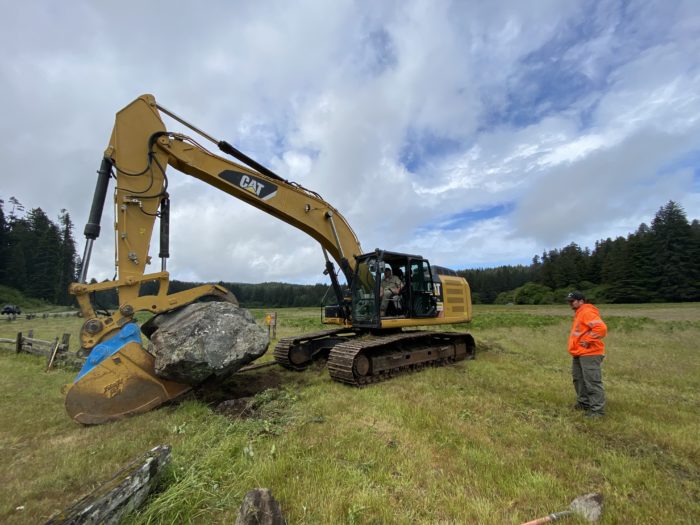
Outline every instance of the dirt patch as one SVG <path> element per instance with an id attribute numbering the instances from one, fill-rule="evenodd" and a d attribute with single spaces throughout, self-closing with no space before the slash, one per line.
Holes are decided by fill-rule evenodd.
<path id="1" fill-rule="evenodd" d="M 224 401 L 241 398 L 252 397 L 265 390 L 273 388 L 278 388 L 285 382 L 279 370 L 272 368 L 268 368 L 258 371 L 244 372 L 232 375 L 222 381 L 212 380 L 208 381 L 197 387 L 195 394 L 198 399 L 210 405 L 217 405 Z"/>
<path id="2" fill-rule="evenodd" d="M 295 372 L 289 371 L 277 366 L 272 366 L 255 370 L 236 373 L 222 380 L 210 380 L 197 387 L 194 394 L 197 399 L 210 405 L 216 406 L 225 401 L 255 396 L 267 390 L 289 387 L 296 389 L 306 386 L 308 382 L 306 375 L 309 371 Z"/>
<path id="3" fill-rule="evenodd" d="M 214 410 L 215 412 L 233 419 L 251 417 L 254 412 L 254 407 L 255 397 L 241 397 L 243 398 L 232 399 L 224 401 L 218 404 Z"/>

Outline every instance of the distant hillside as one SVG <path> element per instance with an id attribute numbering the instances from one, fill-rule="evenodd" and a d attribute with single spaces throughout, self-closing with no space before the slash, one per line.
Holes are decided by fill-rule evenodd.
<path id="1" fill-rule="evenodd" d="M 7 304 L 19 305 L 23 312 L 30 311 L 40 311 L 49 309 L 54 306 L 49 303 L 40 299 L 28 297 L 18 290 L 4 285 L 0 285 L 0 308 Z"/>

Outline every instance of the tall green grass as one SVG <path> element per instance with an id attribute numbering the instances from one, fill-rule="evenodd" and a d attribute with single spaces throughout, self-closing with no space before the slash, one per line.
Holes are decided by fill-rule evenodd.
<path id="1" fill-rule="evenodd" d="M 126 523 L 232 523 L 244 494 L 253 487 L 269 487 L 291 523 L 367 524 L 374 523 L 519 523 L 565 508 L 577 495 L 600 491 L 606 499 L 602 523 L 700 523 L 700 417 L 700 355 L 696 347 L 700 334 L 700 305 L 631 307 L 600 307 L 610 329 L 604 375 L 608 399 L 607 416 L 591 422 L 569 408 L 574 402 L 566 344 L 571 314 L 567 307 L 476 307 L 472 331 L 479 347 L 476 360 L 409 375 L 360 390 L 332 382 L 320 363 L 301 373 L 269 368 L 239 374 L 219 388 L 189 396 L 181 403 L 109 425 L 82 428 L 65 417 L 59 387 L 74 375 L 65 371 L 43 372 L 43 359 L 6 352 L 0 353 L 0 461 L 0 522 L 38 523 L 109 477 L 132 458 L 162 442 L 173 445 L 173 461 L 157 494 Z M 320 328 L 317 309 L 278 310 L 278 338 Z M 219 400 L 253 394 L 255 410 L 249 418 L 230 419 L 211 410 Z M 16 325 L 0 323 L 0 336 Z M 575 516 L 568 523 L 585 523 Z"/>

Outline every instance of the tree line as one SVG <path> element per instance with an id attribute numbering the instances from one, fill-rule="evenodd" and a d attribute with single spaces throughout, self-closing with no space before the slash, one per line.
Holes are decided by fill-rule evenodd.
<path id="1" fill-rule="evenodd" d="M 624 303 L 700 301 L 700 224 L 697 219 L 689 222 L 682 207 L 672 200 L 659 209 L 649 226 L 642 224 L 626 237 L 596 241 L 593 251 L 573 243 L 563 248 L 546 251 L 534 257 L 531 264 L 460 270 L 458 274 L 464 276 L 470 284 L 474 303 L 550 304 L 563 301 L 566 292 L 574 288 L 584 290 L 589 298 L 597 302 Z M 26 212 L 18 200 L 11 196 L 7 205 L 0 199 L 0 284 L 17 289 L 29 297 L 39 298 L 58 305 L 74 304 L 74 298 L 67 293 L 69 284 L 77 280 L 80 261 L 77 255 L 70 214 L 62 209 L 55 224 L 39 207 Z M 219 282 L 235 294 L 242 306 L 274 308 L 319 306 L 330 292 L 327 284 L 303 285 L 280 283 L 264 283 L 252 284 Z M 119 306 L 115 290 L 96 294 L 95 304 L 106 309 Z M 174 293 L 200 284 L 172 280 L 169 292 Z M 157 282 L 142 285 L 142 294 L 157 294 Z"/>
<path id="2" fill-rule="evenodd" d="M 306 307 L 321 306 L 324 297 L 329 290 L 329 286 L 324 284 L 304 285 L 274 282 L 257 283 L 253 284 L 245 283 L 236 283 L 219 281 L 218 284 L 231 291 L 237 299 L 240 305 L 246 308 L 269 308 Z M 97 308 L 101 310 L 115 309 L 118 305 L 118 298 L 115 290 L 98 291 L 92 299 Z M 174 293 L 190 289 L 205 283 L 172 280 L 169 284 L 169 293 Z M 158 283 L 154 281 L 143 283 L 140 290 L 141 295 L 154 295 L 158 293 Z"/>
<path id="3" fill-rule="evenodd" d="M 25 208 L 14 196 L 8 201 L 9 213 L 5 215 L 5 202 L 0 199 L 0 284 L 19 290 L 26 296 L 41 299 L 54 304 L 63 305 L 72 304 L 73 299 L 68 292 L 69 284 L 77 280 L 77 272 L 78 259 L 74 240 L 72 234 L 73 226 L 69 213 L 65 209 L 61 210 L 57 223 L 53 222 L 41 208 L 35 208 L 25 213 Z"/>
<path id="4" fill-rule="evenodd" d="M 673 302 L 700 301 L 700 224 L 697 219 L 689 222 L 683 208 L 672 200 L 659 209 L 649 225 L 641 224 L 636 231 L 625 237 L 597 241 L 593 250 L 582 248 L 573 243 L 561 249 L 550 250 L 534 257 L 531 265 L 505 266 L 494 268 L 465 270 L 457 272 L 468 280 L 472 289 L 475 302 L 492 303 L 543 304 L 562 302 L 567 291 L 575 288 L 585 291 L 589 299 L 598 302 L 617 303 Z"/>
<path id="5" fill-rule="evenodd" d="M 78 280 L 80 263 L 73 234 L 74 226 L 67 211 L 62 209 L 57 222 L 52 221 L 40 207 L 28 210 L 13 196 L 6 203 L 0 198 L 0 284 L 21 291 L 25 296 L 44 300 L 55 305 L 74 305 L 76 300 L 68 293 L 69 284 Z M 261 307 L 273 308 L 319 306 L 329 287 L 323 284 L 307 285 L 280 283 L 265 283 L 253 284 L 220 282 L 221 285 L 232 291 L 242 305 L 251 308 Z M 118 305 L 116 290 L 96 293 L 94 299 L 97 307 L 103 309 L 115 309 Z M 174 293 L 202 284 L 172 281 L 168 293 Z M 159 285 L 155 282 L 145 282 L 140 290 L 143 295 L 157 294 Z"/>

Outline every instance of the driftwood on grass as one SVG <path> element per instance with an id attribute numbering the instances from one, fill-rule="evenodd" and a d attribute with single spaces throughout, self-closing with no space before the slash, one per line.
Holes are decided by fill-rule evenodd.
<path id="1" fill-rule="evenodd" d="M 68 524 L 116 524 L 125 516 L 139 507 L 145 500 L 154 487 L 163 467 L 169 463 L 171 458 L 171 449 L 169 445 L 159 445 L 120 471 L 110 480 L 100 486 L 92 492 L 72 505 L 67 509 L 53 516 L 45 525 Z"/>

